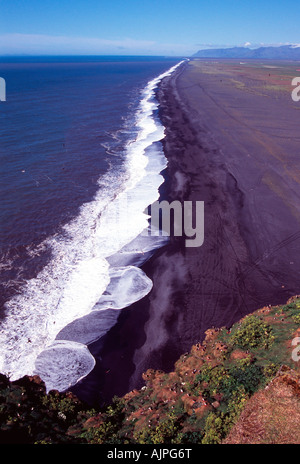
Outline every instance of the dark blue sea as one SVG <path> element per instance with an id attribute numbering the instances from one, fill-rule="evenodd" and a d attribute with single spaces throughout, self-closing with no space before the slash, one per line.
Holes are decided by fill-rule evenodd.
<path id="1" fill-rule="evenodd" d="M 39 374 L 46 383 L 48 389 L 55 388 L 62 391 L 73 385 L 93 369 L 94 359 L 88 349 L 88 344 L 100 338 L 116 323 L 120 311 L 151 291 L 152 283 L 139 267 L 155 248 L 161 246 L 163 239 L 145 234 L 148 225 L 147 206 L 158 199 L 158 188 L 164 180 L 160 173 L 166 166 L 161 141 L 164 136 L 164 129 L 159 120 L 155 91 L 160 80 L 180 63 L 180 59 L 149 57 L 17 57 L 0 59 L 0 76 L 6 80 L 6 102 L 0 102 L 0 303 L 0 372 L 8 374 L 14 380 L 26 374 Z"/>

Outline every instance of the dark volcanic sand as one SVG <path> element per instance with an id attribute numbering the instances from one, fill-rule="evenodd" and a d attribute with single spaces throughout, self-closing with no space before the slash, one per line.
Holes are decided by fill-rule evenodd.
<path id="1" fill-rule="evenodd" d="M 162 83 L 158 95 L 161 106 L 161 118 L 166 127 L 165 154 L 169 163 L 165 175 L 166 181 L 161 190 L 161 199 L 205 201 L 205 242 L 200 248 L 185 248 L 185 238 L 171 238 L 170 243 L 151 258 L 143 268 L 154 284 L 152 292 L 145 298 L 122 312 L 118 323 L 104 339 L 89 347 L 98 362 L 93 372 L 72 390 L 82 399 L 96 401 L 103 397 L 108 402 L 114 394 L 121 395 L 143 384 L 141 375 L 148 368 L 171 370 L 178 357 L 203 338 L 205 330 L 211 327 L 229 326 L 243 316 L 265 305 L 282 303 L 300 290 L 300 152 L 300 104 L 292 101 L 288 81 L 297 74 L 295 65 L 281 64 L 282 68 L 269 68 L 253 63 L 190 61 Z"/>

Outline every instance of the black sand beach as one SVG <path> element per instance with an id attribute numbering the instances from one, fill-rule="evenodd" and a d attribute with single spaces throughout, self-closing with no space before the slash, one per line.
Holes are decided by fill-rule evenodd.
<path id="1" fill-rule="evenodd" d="M 102 340 L 91 345 L 90 350 L 98 362 L 94 371 L 71 390 L 81 398 L 90 402 L 104 400 L 108 401 L 115 395 L 121 395 L 143 384 L 141 375 L 148 368 L 171 370 L 179 356 L 203 338 L 205 331 L 212 327 L 230 326 L 243 316 L 265 305 L 282 303 L 300 291 L 300 156 L 300 103 L 292 102 L 290 82 L 297 75 L 296 64 L 285 63 L 268 65 L 261 63 L 248 63 L 194 60 L 184 65 L 170 77 L 163 79 L 158 92 L 162 121 L 167 130 L 164 145 L 168 166 L 164 174 L 166 180 L 161 189 L 161 199 L 205 202 L 205 242 L 200 248 L 185 248 L 185 237 L 171 237 L 169 244 L 157 252 L 142 268 L 153 281 L 153 289 L 147 297 L 123 311 L 117 324 Z"/>

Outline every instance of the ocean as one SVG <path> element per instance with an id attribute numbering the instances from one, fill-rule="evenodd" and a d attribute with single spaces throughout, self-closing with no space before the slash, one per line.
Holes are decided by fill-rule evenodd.
<path id="1" fill-rule="evenodd" d="M 37 374 L 44 380 L 48 391 L 52 389 L 63 391 L 74 385 L 94 368 L 95 361 L 87 346 L 105 335 L 116 322 L 122 309 L 141 299 L 151 291 L 152 283 L 140 267 L 168 238 L 145 234 L 149 225 L 148 206 L 158 199 L 158 190 L 163 181 L 161 173 L 167 166 L 161 142 L 164 136 L 164 128 L 159 119 L 155 90 L 160 80 L 180 66 L 181 59 L 150 57 L 17 57 L 0 59 L 0 76 L 6 80 L 6 102 L 0 102 L 0 193 L 1 197 L 0 220 L 0 372 L 15 380 L 25 375 Z"/>

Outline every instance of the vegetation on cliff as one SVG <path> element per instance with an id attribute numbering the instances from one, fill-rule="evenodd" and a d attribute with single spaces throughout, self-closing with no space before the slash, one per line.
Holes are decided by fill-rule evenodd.
<path id="1" fill-rule="evenodd" d="M 181 356 L 171 373 L 149 370 L 142 376 L 146 384 L 139 390 L 135 390 L 120 398 L 114 398 L 112 404 L 100 410 L 90 409 L 70 393 L 46 392 L 43 382 L 37 377 L 27 377 L 11 383 L 5 376 L 0 376 L 0 442 L 5 443 L 52 443 L 169 444 L 274 443 L 300 443 L 300 437 L 293 421 L 300 417 L 300 374 L 297 349 L 292 343 L 300 334 L 300 297 L 293 297 L 285 306 L 265 307 L 246 317 L 229 330 L 225 328 L 208 330 L 204 341 L 193 346 L 190 352 Z"/>

